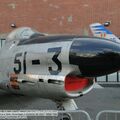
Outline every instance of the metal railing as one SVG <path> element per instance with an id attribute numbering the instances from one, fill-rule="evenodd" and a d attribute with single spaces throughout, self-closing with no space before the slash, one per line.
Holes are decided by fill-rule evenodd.
<path id="1" fill-rule="evenodd" d="M 4 118 L 5 119 L 11 118 L 12 117 L 14 119 L 21 118 L 19 119 L 30 120 L 93 120 L 87 112 L 83 110 L 75 110 L 71 111 L 65 110 L 66 111 L 62 110 L 59 111 L 55 110 L 0 110 L 0 120 Z M 120 120 L 120 110 L 102 110 L 104 111 L 100 111 L 94 119 L 95 120 Z"/>
<path id="2" fill-rule="evenodd" d="M 26 119 L 29 120 L 27 119 L 32 120 L 91 120 L 90 116 L 89 115 L 86 111 L 81 110 L 69 111 L 65 111 L 67 110 L 63 111 L 62 110 L 60 111 L 55 111 L 59 114 L 56 116 L 55 114 L 55 116 L 50 114 L 50 113 L 46 115 L 48 116 L 32 116 L 31 118 L 31 116 Z"/>
<path id="3" fill-rule="evenodd" d="M 96 82 L 120 82 L 120 72 L 119 71 L 108 75 L 107 75 L 95 78 Z"/>
<path id="4" fill-rule="evenodd" d="M 64 115 L 68 115 L 69 118 L 70 116 L 70 120 L 91 120 L 90 115 L 85 111 L 81 110 L 77 110 L 75 111 L 58 111 L 58 118 L 59 118 L 60 115 L 61 119 L 62 120 L 64 120 Z M 60 119 L 58 119 L 58 120 L 59 120 Z"/>
<path id="5" fill-rule="evenodd" d="M 120 120 L 120 111 L 116 110 L 105 110 L 100 112 L 99 112 L 96 117 L 96 120 Z"/>

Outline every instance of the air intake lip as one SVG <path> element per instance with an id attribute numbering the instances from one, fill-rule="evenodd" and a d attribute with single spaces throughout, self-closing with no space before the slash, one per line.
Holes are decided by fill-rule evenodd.
<path id="1" fill-rule="evenodd" d="M 66 76 L 65 81 L 65 90 L 68 92 L 76 92 L 80 93 L 84 91 L 84 90 L 88 88 L 92 85 L 93 85 L 93 79 L 89 78 L 74 76 Z"/>

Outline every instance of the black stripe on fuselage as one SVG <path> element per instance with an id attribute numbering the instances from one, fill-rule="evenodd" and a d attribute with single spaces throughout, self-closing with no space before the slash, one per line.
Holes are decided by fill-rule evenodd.
<path id="1" fill-rule="evenodd" d="M 46 43 L 57 42 L 70 41 L 72 40 L 70 39 L 78 38 L 82 38 L 80 36 L 74 35 L 57 35 L 55 36 L 37 36 L 33 38 L 21 40 L 20 41 L 18 44 L 18 46 L 21 45 L 37 44 L 42 43 Z"/>

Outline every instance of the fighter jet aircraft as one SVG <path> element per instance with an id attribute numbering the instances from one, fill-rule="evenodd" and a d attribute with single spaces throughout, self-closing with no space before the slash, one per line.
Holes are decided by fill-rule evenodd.
<path id="1" fill-rule="evenodd" d="M 90 37 L 82 37 L 78 35 L 50 35 L 38 32 L 28 27 L 22 27 L 15 30 L 9 34 L 5 42 L 5 44 L 0 51 L 0 88 L 9 92 L 17 94 L 27 95 L 34 96 L 38 96 L 42 98 L 50 99 L 57 103 L 57 107 L 60 109 L 70 110 L 74 110 L 78 109 L 78 108 L 73 99 L 74 98 L 79 97 L 89 92 L 93 87 L 94 81 L 94 77 L 100 76 L 114 72 L 120 70 L 120 47 L 117 43 L 106 40 L 100 38 Z"/>

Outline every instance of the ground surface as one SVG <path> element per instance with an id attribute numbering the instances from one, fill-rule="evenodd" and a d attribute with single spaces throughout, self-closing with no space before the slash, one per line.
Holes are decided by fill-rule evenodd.
<path id="1" fill-rule="evenodd" d="M 119 88 L 117 89 L 110 89 L 106 88 L 108 89 L 93 89 L 91 92 L 84 96 L 80 98 L 75 99 L 76 102 L 79 108 L 79 109 L 87 111 L 93 120 L 99 111 L 100 112 L 102 110 L 120 110 L 120 92 Z M 39 98 L 34 98 L 26 96 L 13 95 L 5 92 L 4 91 L 0 91 L 0 109 L 32 109 L 47 110 L 49 109 L 56 110 L 56 106 L 55 103 L 49 100 L 47 100 Z M 79 120 L 78 118 L 75 119 Z M 46 120 L 45 117 L 44 120 Z"/>

